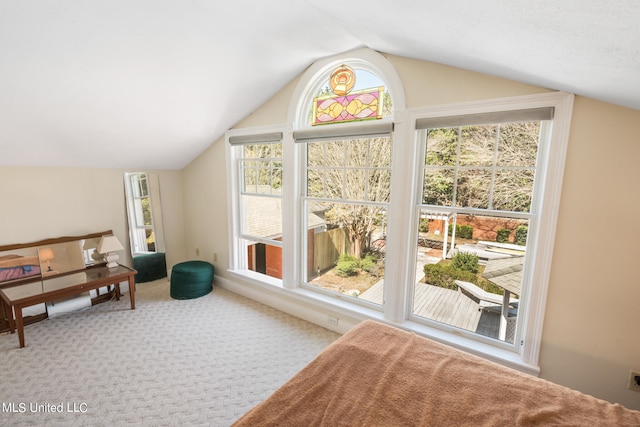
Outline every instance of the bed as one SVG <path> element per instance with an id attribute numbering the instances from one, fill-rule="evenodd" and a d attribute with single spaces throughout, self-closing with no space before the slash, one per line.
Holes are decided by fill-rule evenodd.
<path id="1" fill-rule="evenodd" d="M 37 255 L 31 256 L 24 256 L 11 254 L 9 255 L 0 256 L 0 282 L 23 278 L 40 274 L 40 269 L 39 260 Z"/>
<path id="2" fill-rule="evenodd" d="M 425 338 L 375 321 L 368 320 L 361 323 L 330 345 L 316 358 L 263 402 L 235 422 L 234 427 L 251 426 L 541 426 L 640 426 L 640 413 L 505 367 Z"/>

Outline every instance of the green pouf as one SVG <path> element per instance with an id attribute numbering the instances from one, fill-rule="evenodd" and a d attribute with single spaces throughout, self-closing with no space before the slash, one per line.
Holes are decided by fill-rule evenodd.
<path id="1" fill-rule="evenodd" d="M 212 286 L 214 271 L 214 266 L 208 262 L 202 261 L 187 261 L 175 265 L 172 270 L 170 282 L 170 296 L 175 299 L 191 299 L 200 297 L 205 295 L 212 291 Z"/>
<path id="2" fill-rule="evenodd" d="M 133 264 L 133 268 L 139 273 L 135 275 L 135 282 L 138 283 L 148 282 L 160 279 L 167 276 L 167 272 L 165 254 L 163 253 L 154 253 L 152 254 L 136 256 L 132 258 Z"/>

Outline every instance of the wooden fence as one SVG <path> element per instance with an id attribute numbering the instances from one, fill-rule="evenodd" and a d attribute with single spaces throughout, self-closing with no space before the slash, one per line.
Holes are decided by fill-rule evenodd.
<path id="1" fill-rule="evenodd" d="M 336 261 L 342 253 L 348 253 L 350 246 L 345 230 L 340 228 L 336 228 L 324 232 L 315 234 L 314 239 L 314 260 L 313 264 L 316 271 L 323 271 L 326 269 L 334 267 Z"/>

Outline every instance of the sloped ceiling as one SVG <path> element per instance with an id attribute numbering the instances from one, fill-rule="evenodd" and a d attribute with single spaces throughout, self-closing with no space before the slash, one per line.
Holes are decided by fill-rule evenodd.
<path id="1" fill-rule="evenodd" d="M 304 0 L 0 0 L 0 165 L 181 169 L 207 148 L 229 128 L 253 111 L 319 58 L 365 46 L 386 53 L 445 64 L 558 90 L 562 90 L 640 110 L 640 2 L 633 0 L 482 0 L 398 0 L 354 0 L 339 2 Z"/>

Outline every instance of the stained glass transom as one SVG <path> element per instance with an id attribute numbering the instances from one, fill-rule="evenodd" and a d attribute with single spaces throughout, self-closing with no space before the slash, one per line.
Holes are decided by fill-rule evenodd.
<path id="1" fill-rule="evenodd" d="M 311 125 L 318 125 L 380 119 L 391 115 L 391 97 L 385 88 L 384 83 L 378 76 L 367 70 L 353 69 L 345 65 L 339 65 L 332 73 L 313 100 L 311 111 Z"/>
<path id="2" fill-rule="evenodd" d="M 330 123 L 345 122 L 382 118 L 382 111 L 379 100 L 385 88 L 381 87 L 341 96 L 333 96 L 314 98 L 314 125 Z"/>

